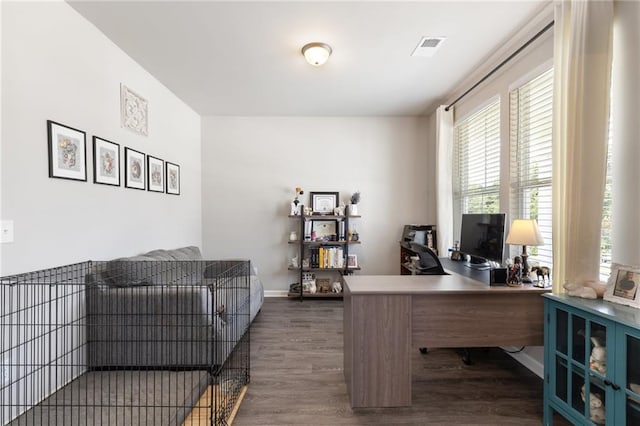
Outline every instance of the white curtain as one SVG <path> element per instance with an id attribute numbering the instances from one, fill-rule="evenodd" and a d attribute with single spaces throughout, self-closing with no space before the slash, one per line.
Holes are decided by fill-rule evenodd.
<path id="1" fill-rule="evenodd" d="M 453 157 L 453 109 L 446 111 L 446 106 L 441 106 L 437 109 L 436 116 L 436 186 L 437 208 L 437 236 L 438 242 L 437 247 L 439 256 L 447 256 L 448 250 L 453 245 L 453 186 L 452 179 Z"/>
<path id="2" fill-rule="evenodd" d="M 565 282 L 581 283 L 599 280 L 600 248 L 600 236 L 606 167 L 607 136 L 609 112 L 613 29 L 613 0 L 590 1 L 578 0 L 556 1 L 555 11 L 553 184 L 553 212 L 554 292 L 563 292 L 562 286 Z"/>

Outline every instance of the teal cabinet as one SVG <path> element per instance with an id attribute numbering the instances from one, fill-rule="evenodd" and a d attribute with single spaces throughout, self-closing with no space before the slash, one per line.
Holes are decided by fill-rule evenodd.
<path id="1" fill-rule="evenodd" d="M 545 294 L 545 336 L 544 425 L 584 424 L 589 425 L 640 425 L 640 310 L 600 300 L 590 300 L 561 295 Z"/>

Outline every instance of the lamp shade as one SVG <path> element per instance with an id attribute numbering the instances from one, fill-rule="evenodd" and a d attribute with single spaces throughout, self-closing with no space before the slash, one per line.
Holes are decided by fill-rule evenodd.
<path id="1" fill-rule="evenodd" d="M 302 47 L 302 53 L 309 64 L 316 66 L 322 66 L 328 59 L 332 52 L 331 48 L 328 44 L 319 42 L 313 42 L 309 43 Z"/>
<path id="2" fill-rule="evenodd" d="M 507 244 L 513 244 L 529 246 L 535 246 L 544 245 L 544 240 L 541 234 L 535 219 L 516 219 L 512 222 L 506 241 Z"/>

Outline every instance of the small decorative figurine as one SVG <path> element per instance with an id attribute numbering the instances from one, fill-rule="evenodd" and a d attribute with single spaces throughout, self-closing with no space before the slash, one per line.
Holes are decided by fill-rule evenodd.
<path id="1" fill-rule="evenodd" d="M 514 285 L 516 286 L 521 284 L 522 272 L 522 260 L 520 256 L 516 256 L 514 259 L 514 263 L 509 270 L 509 274 L 507 282 L 508 285 Z"/>
<path id="2" fill-rule="evenodd" d="M 605 424 L 605 407 L 603 401 L 603 396 L 599 393 L 590 392 L 589 395 L 590 420 L 597 424 Z M 581 396 L 583 402 L 586 402 L 585 397 L 585 386 L 583 385 L 580 392 Z"/>
<path id="3" fill-rule="evenodd" d="M 607 358 L 606 353 L 606 348 L 604 344 L 604 340 L 601 338 L 596 336 L 592 336 L 591 339 L 593 346 L 589 360 L 591 369 L 598 372 L 603 375 L 606 375 L 606 362 Z"/>
<path id="4" fill-rule="evenodd" d="M 549 267 L 537 265 L 534 265 L 531 269 L 531 274 L 536 273 L 537 277 L 537 281 L 540 282 L 540 277 L 542 277 L 542 279 L 543 285 L 549 283 L 550 283 L 550 275 L 551 271 Z M 545 279 L 545 275 L 546 277 L 546 282 Z"/>
<path id="5" fill-rule="evenodd" d="M 299 215 L 301 214 L 299 196 L 300 195 L 304 194 L 304 192 L 301 187 L 296 187 L 295 190 L 295 197 L 290 206 L 290 215 L 295 216 Z"/>

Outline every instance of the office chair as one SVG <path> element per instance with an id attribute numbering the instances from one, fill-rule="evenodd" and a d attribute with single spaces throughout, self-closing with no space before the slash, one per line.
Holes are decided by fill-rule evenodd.
<path id="1" fill-rule="evenodd" d="M 440 261 L 435 253 L 428 247 L 422 244 L 411 242 L 410 247 L 418 256 L 418 263 L 413 265 L 416 269 L 416 275 L 449 275 L 445 271 Z"/>

